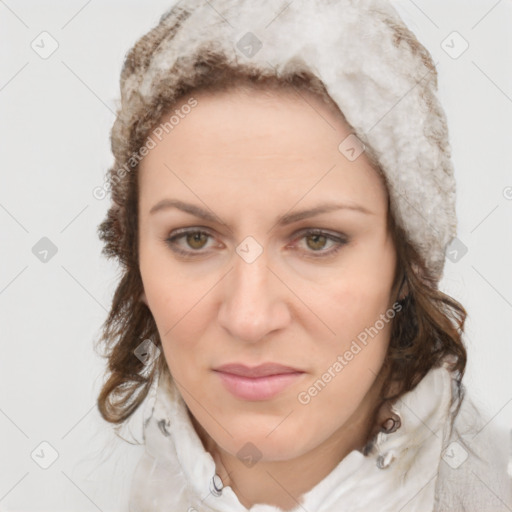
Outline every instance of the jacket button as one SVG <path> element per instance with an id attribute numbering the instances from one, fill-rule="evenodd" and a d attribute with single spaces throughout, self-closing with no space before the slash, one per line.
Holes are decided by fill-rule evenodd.
<path id="1" fill-rule="evenodd" d="M 210 482 L 210 491 L 213 496 L 217 497 L 221 495 L 222 494 L 223 484 L 221 478 L 216 473 L 212 478 Z"/>
<path id="2" fill-rule="evenodd" d="M 168 429 L 170 426 L 170 420 L 166 418 L 160 420 L 157 424 L 159 428 L 163 435 L 167 437 L 171 435 Z"/>
<path id="3" fill-rule="evenodd" d="M 379 469 L 384 469 L 388 468 L 394 459 L 395 458 L 393 452 L 392 453 L 391 451 L 384 454 L 381 454 L 378 456 L 376 464 Z"/>

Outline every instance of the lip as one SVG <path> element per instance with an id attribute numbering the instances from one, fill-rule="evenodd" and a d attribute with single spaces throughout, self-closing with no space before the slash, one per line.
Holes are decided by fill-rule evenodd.
<path id="1" fill-rule="evenodd" d="M 259 365 L 250 367 L 240 363 L 234 363 L 226 364 L 214 369 L 214 370 L 239 376 L 252 378 L 259 377 L 263 377 L 282 374 L 302 372 L 301 370 L 292 367 L 279 364 L 277 363 L 269 362 Z"/>
<path id="2" fill-rule="evenodd" d="M 228 391 L 235 396 L 242 399 L 255 401 L 268 400 L 274 397 L 283 391 L 289 386 L 298 380 L 304 373 L 302 370 L 274 363 L 266 363 L 252 368 L 242 364 L 235 363 L 221 366 L 213 370 L 219 375 L 221 381 Z"/>

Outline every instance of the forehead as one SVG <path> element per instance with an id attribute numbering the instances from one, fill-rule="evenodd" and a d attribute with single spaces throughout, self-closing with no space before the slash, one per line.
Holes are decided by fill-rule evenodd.
<path id="1" fill-rule="evenodd" d="M 311 153 L 318 157 L 318 152 L 337 148 L 339 138 L 349 134 L 350 130 L 340 114 L 311 92 L 295 90 L 290 87 L 277 89 L 253 88 L 235 88 L 217 92 L 199 91 L 193 95 L 198 104 L 173 132 L 179 137 L 190 139 L 195 136 L 195 148 L 200 151 L 210 145 L 215 147 L 221 145 L 228 146 L 230 154 L 243 154 L 247 158 L 267 158 L 275 154 L 283 154 L 289 157 L 304 157 Z M 175 107 L 179 110 L 184 100 Z M 249 149 L 255 150 L 248 154 Z"/>
<path id="2" fill-rule="evenodd" d="M 339 112 L 312 93 L 305 91 L 296 91 L 291 88 L 276 90 L 251 89 L 247 90 L 237 89 L 218 92 L 198 91 L 181 99 L 173 108 L 172 112 L 180 113 L 179 122 L 162 134 L 155 147 L 143 159 L 140 166 L 141 195 L 159 196 L 165 188 L 170 194 L 174 184 L 181 190 L 185 182 L 199 193 L 239 193 L 241 187 L 262 199 L 274 195 L 284 198 L 288 193 L 288 201 L 314 191 L 313 195 L 328 192 L 333 195 L 338 192 L 372 202 L 385 191 L 378 175 L 364 152 L 354 161 L 350 161 L 340 150 L 340 144 L 351 135 L 351 130 Z M 193 109 L 179 110 L 192 98 L 197 102 Z M 168 113 L 161 118 L 163 122 L 170 117 Z"/>

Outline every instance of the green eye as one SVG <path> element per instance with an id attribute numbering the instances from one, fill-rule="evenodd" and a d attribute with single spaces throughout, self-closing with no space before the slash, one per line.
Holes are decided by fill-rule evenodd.
<path id="1" fill-rule="evenodd" d="M 348 239 L 343 235 L 338 236 L 318 229 L 310 229 L 300 233 L 300 236 L 296 236 L 293 240 L 306 240 L 306 247 L 304 250 L 306 256 L 317 257 L 325 257 L 330 256 L 338 252 L 342 247 L 348 243 Z M 179 230 L 172 235 L 165 239 L 166 244 L 175 252 L 183 256 L 194 257 L 205 255 L 207 253 L 201 249 L 206 247 L 209 239 L 214 237 L 209 232 L 195 228 Z M 333 247 L 327 250 L 323 250 L 330 241 Z M 182 239 L 186 245 L 186 248 L 179 244 Z"/>
<path id="2" fill-rule="evenodd" d="M 342 247 L 348 243 L 347 237 L 338 236 L 318 229 L 310 229 L 301 233 L 297 239 L 301 240 L 305 238 L 307 248 L 312 250 L 305 250 L 307 256 L 318 257 L 326 257 L 331 256 L 339 251 Z M 326 246 L 328 242 L 332 242 L 332 248 L 327 250 L 322 250 Z"/>
<path id="3" fill-rule="evenodd" d="M 165 239 L 165 241 L 171 249 L 179 254 L 186 256 L 196 256 L 199 251 L 204 248 L 208 240 L 211 236 L 208 232 L 195 229 L 181 230 L 176 234 Z M 178 247 L 177 241 L 183 239 L 184 239 L 189 248 L 194 249 L 193 251 L 189 251 L 182 248 Z"/>
<path id="4" fill-rule="evenodd" d="M 187 243 L 191 248 L 196 249 L 202 249 L 206 243 L 209 235 L 203 232 L 190 232 L 185 234 L 185 239 Z"/>
<path id="5" fill-rule="evenodd" d="M 328 239 L 325 235 L 313 234 L 314 235 L 309 235 L 303 238 L 305 238 L 313 241 L 313 246 L 308 246 L 310 247 L 314 250 L 322 249 L 326 244 L 328 240 Z"/>

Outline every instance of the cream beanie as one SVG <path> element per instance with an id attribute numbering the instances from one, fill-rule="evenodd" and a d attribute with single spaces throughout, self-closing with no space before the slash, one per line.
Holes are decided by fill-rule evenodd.
<path id="1" fill-rule="evenodd" d="M 388 0 L 181 0 L 161 17 L 159 24 L 141 39 L 127 55 L 121 76 L 121 103 L 112 132 L 112 149 L 118 160 L 128 157 L 127 140 L 135 133 L 147 135 L 148 127 L 140 122 L 145 112 L 155 107 L 165 90 L 172 97 L 179 82 L 194 74 L 196 59 L 212 51 L 224 55 L 227 63 L 235 65 L 243 63 L 257 71 L 279 75 L 295 70 L 308 70 L 319 78 L 354 130 L 361 148 L 368 148 L 375 155 L 388 183 L 392 214 L 424 260 L 432 278 L 437 282 L 442 276 L 447 246 L 456 234 L 455 185 L 445 114 L 437 98 L 437 73 L 430 55 L 409 30 Z"/>

